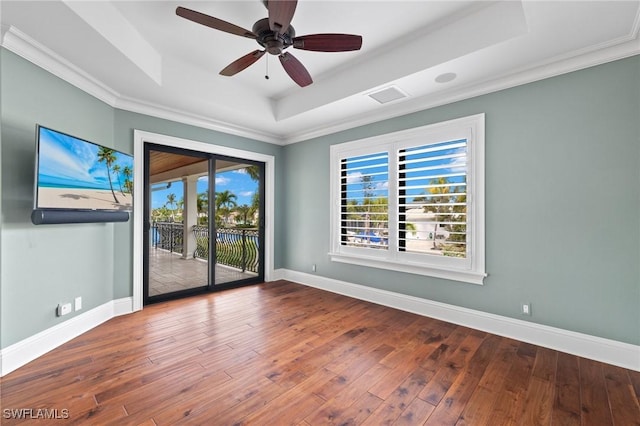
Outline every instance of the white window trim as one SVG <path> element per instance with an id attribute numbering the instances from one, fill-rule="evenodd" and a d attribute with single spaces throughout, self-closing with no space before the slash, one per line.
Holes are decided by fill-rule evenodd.
<path id="1" fill-rule="evenodd" d="M 485 270 L 485 193 L 484 189 L 485 179 L 484 172 L 485 156 L 484 152 L 485 138 L 485 114 L 475 115 L 411 129 L 330 146 L 330 210 L 330 259 L 334 261 L 440 278 L 482 285 L 487 274 Z M 380 250 L 350 247 L 341 245 L 340 232 L 341 195 L 340 168 L 340 159 L 347 157 L 376 152 L 376 150 L 388 151 L 391 157 L 396 156 L 392 148 L 405 145 L 408 140 L 414 139 L 429 140 L 453 133 L 465 132 L 468 142 L 468 170 L 467 174 L 469 187 L 467 202 L 469 206 L 471 232 L 468 236 L 468 241 L 470 256 L 464 267 L 429 263 L 424 262 L 425 257 L 415 256 L 398 256 L 397 250 Z M 395 216 L 396 220 L 389 223 L 390 235 L 395 235 L 397 216 L 395 206 L 396 183 L 396 172 L 390 159 L 389 178 L 389 202 L 390 214 Z"/>

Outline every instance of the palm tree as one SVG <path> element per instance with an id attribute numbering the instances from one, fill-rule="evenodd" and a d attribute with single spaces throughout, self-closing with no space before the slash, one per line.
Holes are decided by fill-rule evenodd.
<path id="1" fill-rule="evenodd" d="M 160 207 L 152 210 L 152 220 L 155 222 L 159 222 L 166 221 L 169 217 L 171 213 L 170 212 L 165 205 Z"/>
<path id="2" fill-rule="evenodd" d="M 176 208 L 179 213 L 180 217 L 180 222 L 183 222 L 184 220 L 184 216 L 183 218 L 184 212 L 184 198 L 182 198 L 176 202 Z"/>
<path id="3" fill-rule="evenodd" d="M 171 206 L 175 205 L 176 201 L 176 195 L 173 193 L 171 193 L 167 195 L 167 203 L 170 207 Z M 171 209 L 171 216 L 172 222 L 174 219 L 174 209 Z"/>
<path id="4" fill-rule="evenodd" d="M 252 208 L 248 205 L 246 204 L 242 204 L 244 205 L 238 206 L 237 205 L 236 210 L 241 216 L 242 214 L 243 221 L 243 225 L 248 225 L 248 219 L 247 221 L 248 216 L 250 213 Z"/>
<path id="5" fill-rule="evenodd" d="M 114 199 L 116 203 L 120 203 L 115 194 L 112 183 L 111 175 L 111 171 L 112 165 L 116 160 L 115 150 L 101 146 L 98 152 L 98 161 L 106 163 L 107 169 L 109 182 L 111 191 Z"/>
<path id="6" fill-rule="evenodd" d="M 260 171 L 258 166 L 254 165 L 253 166 L 249 166 L 245 168 L 246 171 L 252 180 L 258 182 L 260 178 Z"/>
<path id="7" fill-rule="evenodd" d="M 254 218 L 254 220 L 258 220 L 259 223 L 260 200 L 260 195 L 257 191 L 253 193 L 250 207 L 250 211 L 249 214 L 251 214 Z"/>
<path id="8" fill-rule="evenodd" d="M 432 212 L 436 214 L 435 219 L 433 237 L 433 247 L 436 248 L 436 235 L 439 222 L 447 222 L 446 229 L 451 232 L 455 232 L 446 240 L 458 242 L 457 246 L 463 247 L 466 240 L 466 196 L 464 186 L 465 181 L 456 183 L 452 182 L 447 177 L 439 177 L 434 179 L 430 180 L 428 188 L 429 197 L 424 199 L 430 204 L 423 206 L 424 212 Z M 452 224 L 452 222 L 460 222 L 460 224 Z"/>
<path id="9" fill-rule="evenodd" d="M 197 194 L 197 198 L 196 202 L 198 215 L 198 221 L 202 223 L 208 223 L 208 192 L 205 191 Z"/>
<path id="10" fill-rule="evenodd" d="M 231 210 L 237 205 L 236 202 L 237 196 L 228 190 L 224 190 L 226 191 L 216 193 L 215 206 L 216 204 L 216 211 L 220 211 L 225 217 L 225 222 L 228 222 L 228 216 Z"/>

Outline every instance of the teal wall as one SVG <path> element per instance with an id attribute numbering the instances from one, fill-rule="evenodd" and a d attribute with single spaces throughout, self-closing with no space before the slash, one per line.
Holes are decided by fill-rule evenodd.
<path id="1" fill-rule="evenodd" d="M 287 227 L 299 231 L 285 234 L 285 268 L 310 273 L 312 264 L 316 264 L 318 275 L 551 326 L 639 345 L 640 338 L 640 56 L 631 58 L 388 120 L 288 146 L 285 150 L 286 173 L 283 191 L 289 194 L 285 210 Z M 335 144 L 479 113 L 486 113 L 486 268 L 489 275 L 482 286 L 333 262 L 329 261 L 329 146 Z M 519 315 L 521 302 L 531 302 L 533 315 L 529 317 Z"/>
<path id="2" fill-rule="evenodd" d="M 84 312 L 109 301 L 132 295 L 132 223 L 32 226 L 30 216 L 33 200 L 33 169 L 36 122 L 127 152 L 133 152 L 133 128 L 268 154 L 276 157 L 276 194 L 275 267 L 310 272 L 314 262 L 319 275 L 626 342 L 640 345 L 640 283 L 640 57 L 635 57 L 284 147 L 114 109 L 3 48 L 0 52 L 1 173 L 0 270 L 0 346 L 4 348 L 75 316 L 55 317 L 55 305 L 82 295 Z M 327 255 L 329 248 L 329 145 L 478 113 L 486 113 L 487 201 L 487 280 L 480 286 L 330 262 Z M 518 312 L 520 302 L 532 302 L 533 317 L 521 317 Z"/>
<path id="3" fill-rule="evenodd" d="M 35 134 L 36 123 L 58 129 L 108 146 L 112 145 L 114 114 L 112 108 L 28 62 L 2 49 L 1 67 L 2 139 L 2 239 L 0 279 L 2 290 L 1 346 L 5 347 L 70 318 L 72 314 L 59 319 L 55 315 L 55 308 L 59 302 L 72 302 L 75 296 L 82 296 L 84 312 L 113 299 L 114 245 L 114 224 L 91 224 L 35 226 L 30 223 L 30 215 L 33 205 Z"/>
<path id="4" fill-rule="evenodd" d="M 133 128 L 276 156 L 276 185 L 282 185 L 282 147 L 244 138 L 115 109 L 5 49 L 0 49 L 1 168 L 0 277 L 0 347 L 4 348 L 107 302 L 132 295 L 132 241 L 133 227 L 132 220 L 126 223 L 49 225 L 35 226 L 30 221 L 33 199 L 35 144 L 35 124 L 40 124 L 133 154 Z M 283 267 L 280 245 L 283 216 L 277 207 L 284 202 L 276 197 L 275 268 Z M 83 310 L 59 318 L 54 314 L 57 303 L 72 302 L 77 295 L 83 298 Z"/>

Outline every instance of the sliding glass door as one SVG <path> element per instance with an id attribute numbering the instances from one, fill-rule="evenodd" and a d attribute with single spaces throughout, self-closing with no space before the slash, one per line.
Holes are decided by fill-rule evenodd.
<path id="1" fill-rule="evenodd" d="M 213 200 L 215 239 L 214 256 L 216 267 L 215 285 L 220 286 L 231 282 L 245 280 L 264 275 L 263 265 L 261 225 L 263 216 L 263 165 L 241 161 L 231 158 L 217 158 L 214 163 L 215 171 L 214 189 Z"/>
<path id="2" fill-rule="evenodd" d="M 262 163 L 169 147 L 146 144 L 145 149 L 145 225 L 144 300 L 148 303 L 264 281 L 263 251 L 264 167 Z"/>

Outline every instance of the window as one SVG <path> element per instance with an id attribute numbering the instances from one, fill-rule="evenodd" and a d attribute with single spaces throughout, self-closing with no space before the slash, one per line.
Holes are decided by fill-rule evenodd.
<path id="1" fill-rule="evenodd" d="M 484 114 L 473 116 L 372 138 L 331 146 L 331 260 L 481 284 L 485 275 L 484 266 Z"/>

